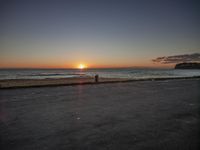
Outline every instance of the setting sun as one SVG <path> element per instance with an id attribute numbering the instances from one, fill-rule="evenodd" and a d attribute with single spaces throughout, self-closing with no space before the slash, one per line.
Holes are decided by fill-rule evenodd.
<path id="1" fill-rule="evenodd" d="M 80 69 L 85 69 L 86 67 L 87 66 L 83 64 L 79 64 L 78 67 Z"/>

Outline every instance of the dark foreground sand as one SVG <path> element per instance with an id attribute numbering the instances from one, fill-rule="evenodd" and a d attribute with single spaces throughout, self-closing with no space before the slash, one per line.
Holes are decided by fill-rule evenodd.
<path id="1" fill-rule="evenodd" d="M 82 85 L 72 86 L 13 89 L 5 89 L 0 91 L 0 140 L 1 150 L 9 149 L 10 150 L 90 150 L 141 150 L 145 149 L 150 150 L 196 150 L 199 148 L 200 136 L 200 79 L 189 79 L 187 80 L 145 81 L 125 83 L 101 84 Z"/>

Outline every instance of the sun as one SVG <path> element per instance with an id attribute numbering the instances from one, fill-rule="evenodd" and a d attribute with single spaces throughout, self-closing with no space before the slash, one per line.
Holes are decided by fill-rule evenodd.
<path id="1" fill-rule="evenodd" d="M 85 69 L 86 67 L 86 65 L 84 64 L 79 64 L 78 67 L 80 69 Z"/>

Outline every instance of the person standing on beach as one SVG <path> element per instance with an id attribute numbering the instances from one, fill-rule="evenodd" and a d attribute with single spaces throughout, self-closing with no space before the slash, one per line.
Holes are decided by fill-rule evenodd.
<path id="1" fill-rule="evenodd" d="M 95 82 L 97 83 L 99 80 L 99 75 L 97 73 L 95 76 Z"/>

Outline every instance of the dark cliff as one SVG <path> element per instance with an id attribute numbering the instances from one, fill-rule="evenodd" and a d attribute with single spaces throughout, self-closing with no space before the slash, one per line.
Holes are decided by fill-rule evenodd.
<path id="1" fill-rule="evenodd" d="M 178 63 L 180 64 L 176 64 L 175 69 L 200 69 L 200 63 Z"/>

